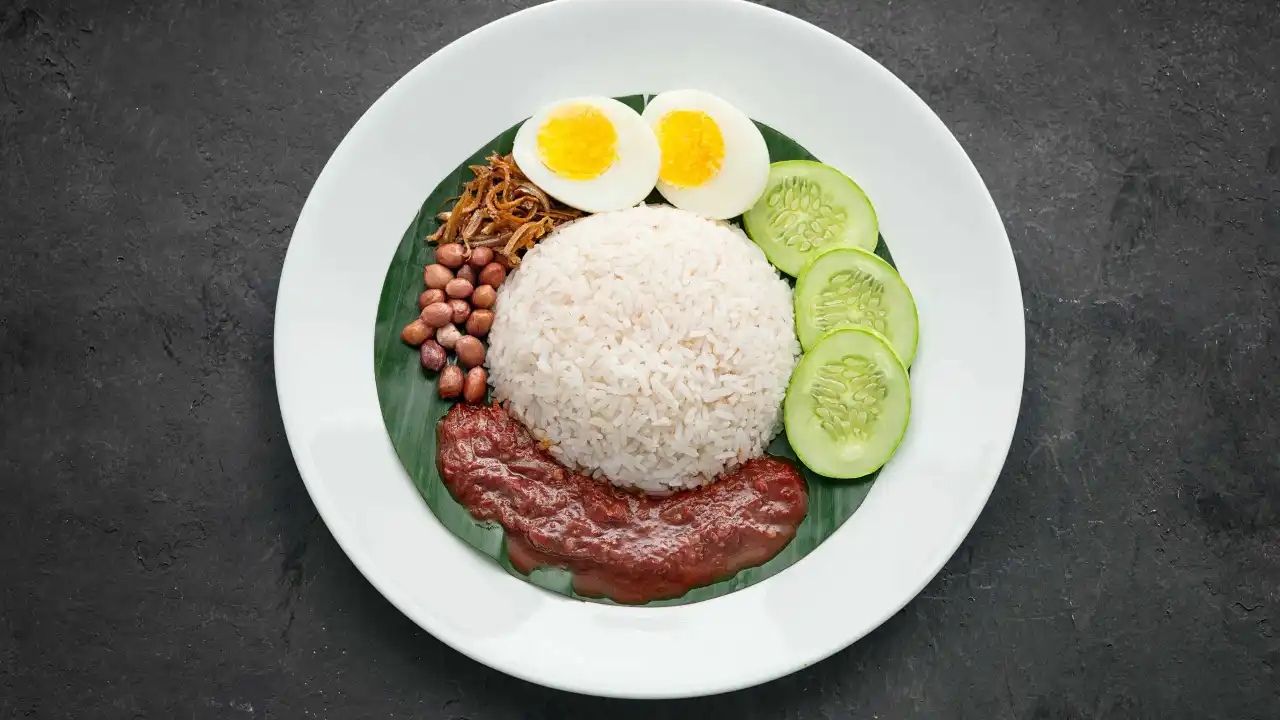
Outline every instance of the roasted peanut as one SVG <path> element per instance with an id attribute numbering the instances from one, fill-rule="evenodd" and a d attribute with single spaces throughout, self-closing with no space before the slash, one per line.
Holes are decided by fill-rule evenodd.
<path id="1" fill-rule="evenodd" d="M 473 249 L 471 256 L 468 261 L 468 265 L 478 271 L 494 260 L 494 253 L 489 247 L 478 247 Z"/>
<path id="2" fill-rule="evenodd" d="M 448 243 L 437 248 L 435 252 L 435 258 L 437 262 L 447 267 L 455 270 L 463 266 L 466 261 L 466 252 L 463 246 L 459 243 Z"/>
<path id="3" fill-rule="evenodd" d="M 430 327 L 434 329 L 444 327 L 452 322 L 453 310 L 448 302 L 436 302 L 423 309 L 419 318 Z"/>
<path id="4" fill-rule="evenodd" d="M 475 367 L 470 370 L 466 374 L 462 391 L 464 399 L 467 403 L 475 404 L 482 401 L 486 392 L 487 374 L 485 370 L 481 367 Z"/>
<path id="5" fill-rule="evenodd" d="M 475 337 L 468 335 L 458 338 L 454 349 L 460 364 L 469 367 L 476 367 L 483 364 L 485 357 L 485 348 L 482 342 Z"/>
<path id="6" fill-rule="evenodd" d="M 494 287 L 495 289 L 500 286 L 505 279 L 506 275 L 506 270 L 498 263 L 494 262 L 487 265 L 480 271 L 478 278 L 480 284 Z"/>
<path id="7" fill-rule="evenodd" d="M 443 368 L 438 380 L 438 392 L 440 397 L 444 399 L 450 399 L 458 397 L 463 391 L 465 382 L 463 370 L 459 367 L 455 365 L 450 365 Z"/>
<path id="8" fill-rule="evenodd" d="M 496 291 L 492 286 L 486 285 L 481 285 L 473 291 L 471 299 L 473 307 L 481 309 L 490 309 L 496 302 Z"/>
<path id="9" fill-rule="evenodd" d="M 472 311 L 471 305 L 466 300 L 458 299 L 451 299 L 448 304 L 452 311 L 452 322 L 456 324 L 461 324 L 466 322 Z"/>
<path id="10" fill-rule="evenodd" d="M 426 340 L 422 345 L 420 350 L 421 364 L 424 369 L 438 372 L 446 365 L 446 351 L 435 340 Z"/>
<path id="11" fill-rule="evenodd" d="M 461 299 L 466 299 L 472 294 L 474 287 L 472 283 L 462 278 L 454 278 L 448 282 L 445 288 L 446 293 L 450 298 Z"/>
<path id="12" fill-rule="evenodd" d="M 435 302 L 445 301 L 446 297 L 442 290 L 428 289 L 423 292 L 419 297 L 418 304 L 419 308 L 423 309 L 427 306 Z"/>
<path id="13" fill-rule="evenodd" d="M 468 334 L 477 337 L 486 335 L 492 326 L 495 316 L 493 311 L 485 309 L 477 309 L 472 312 L 466 323 L 466 330 Z"/>
<path id="14" fill-rule="evenodd" d="M 424 323 L 419 319 L 410 323 L 402 330 L 401 337 L 403 341 L 412 346 L 420 346 L 429 336 L 432 330 Z"/>
<path id="15" fill-rule="evenodd" d="M 474 286 L 477 281 L 477 273 L 476 269 L 469 265 L 467 265 L 460 268 L 457 273 L 457 277 L 468 281 Z"/>
<path id="16" fill-rule="evenodd" d="M 447 350 L 453 350 L 457 342 L 462 336 L 462 334 L 457 327 L 451 324 L 447 324 L 437 330 L 435 338 L 438 343 Z"/>
<path id="17" fill-rule="evenodd" d="M 450 281 L 454 279 L 454 274 L 450 269 L 440 264 L 427 265 L 424 271 L 424 282 L 429 289 L 438 289 L 443 290 Z"/>

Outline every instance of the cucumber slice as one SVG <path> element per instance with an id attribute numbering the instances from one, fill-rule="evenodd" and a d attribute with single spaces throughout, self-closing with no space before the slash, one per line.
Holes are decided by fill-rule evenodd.
<path id="1" fill-rule="evenodd" d="M 745 230 L 777 268 L 788 275 L 797 276 L 811 259 L 822 252 L 841 247 L 854 247 L 871 251 L 876 247 L 878 236 L 878 221 L 871 203 L 858 185 L 835 168 L 813 161 L 795 160 L 778 162 L 771 165 L 766 187 L 759 200 L 743 216 Z"/>
<path id="2" fill-rule="evenodd" d="M 918 320 L 916 306 L 908 287 L 894 268 L 878 256 L 860 249 L 842 248 L 819 255 L 801 274 L 797 281 L 794 296 L 797 333 L 803 349 L 808 350 L 825 334 L 841 328 L 858 327 L 874 330 L 886 337 L 905 366 L 910 367 L 915 353 L 918 335 Z"/>
<path id="3" fill-rule="evenodd" d="M 907 370 L 884 337 L 873 331 L 858 328 L 837 330 L 824 337 L 802 358 L 793 374 L 784 403 L 784 422 L 788 440 L 799 459 L 812 471 L 828 477 L 846 479 L 863 477 L 883 466 L 893 455 L 905 434 L 910 412 L 910 389 Z"/>

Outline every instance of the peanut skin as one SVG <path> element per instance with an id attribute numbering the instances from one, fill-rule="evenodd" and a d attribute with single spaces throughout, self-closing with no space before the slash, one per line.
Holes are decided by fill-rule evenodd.
<path id="1" fill-rule="evenodd" d="M 423 368 L 431 371 L 440 372 L 445 365 L 447 359 L 445 349 L 433 340 L 426 340 L 422 345 L 420 350 L 421 362 Z"/>
<path id="2" fill-rule="evenodd" d="M 450 281 L 454 279 L 454 274 L 450 269 L 440 264 L 427 265 L 424 271 L 424 281 L 428 289 L 434 289 L 443 290 Z"/>
<path id="3" fill-rule="evenodd" d="M 457 397 L 463 392 L 465 379 L 462 369 L 455 365 L 450 365 L 443 368 L 438 381 L 438 390 L 439 396 L 443 399 L 452 399 Z"/>
<path id="4" fill-rule="evenodd" d="M 462 267 L 466 261 L 465 250 L 461 244 L 457 243 L 450 243 L 437 247 L 435 254 L 435 258 L 437 262 L 447 267 L 455 270 Z"/>
<path id="5" fill-rule="evenodd" d="M 505 279 L 506 275 L 506 270 L 499 264 L 495 262 L 484 267 L 480 272 L 478 276 L 479 283 L 482 285 L 488 285 L 496 288 L 500 286 Z"/>
<path id="6" fill-rule="evenodd" d="M 480 309 L 490 309 L 496 302 L 496 291 L 492 286 L 486 285 L 481 285 L 474 290 L 471 298 L 471 302 L 474 307 Z"/>
<path id="7" fill-rule="evenodd" d="M 467 299 L 472 293 L 474 288 L 472 284 L 466 280 L 461 278 L 455 278 L 447 282 L 445 289 L 446 294 L 451 298 L 458 299 Z"/>
<path id="8" fill-rule="evenodd" d="M 470 335 L 459 337 L 456 343 L 454 350 L 457 356 L 459 364 L 471 368 L 477 367 L 483 364 L 485 357 L 485 347 L 481 341 Z"/>
<path id="9" fill-rule="evenodd" d="M 444 302 L 447 298 L 442 290 L 434 289 L 427 289 L 419 296 L 419 308 L 424 309 L 429 305 L 438 302 Z"/>
<path id="10" fill-rule="evenodd" d="M 433 329 L 440 328 L 451 323 L 453 315 L 453 310 L 449 304 L 445 302 L 436 302 L 424 308 L 421 313 L 420 318 L 423 322 Z"/>
<path id="11" fill-rule="evenodd" d="M 492 326 L 495 316 L 493 311 L 485 309 L 477 309 L 472 312 L 466 323 L 466 330 L 469 335 L 478 337 L 486 335 Z"/>
<path id="12" fill-rule="evenodd" d="M 448 304 L 452 311 L 452 322 L 456 324 L 461 324 L 466 322 L 472 311 L 471 305 L 466 300 L 456 299 L 451 299 Z"/>
<path id="13" fill-rule="evenodd" d="M 432 330 L 424 323 L 419 319 L 410 323 L 402 330 L 401 337 L 404 342 L 412 346 L 420 346 L 429 336 Z"/>
<path id="14" fill-rule="evenodd" d="M 472 254 L 467 263 L 477 271 L 494 261 L 494 252 L 489 247 L 478 247 L 473 249 Z"/>
<path id="15" fill-rule="evenodd" d="M 467 372 L 462 390 L 464 400 L 468 403 L 473 404 L 481 402 L 483 399 L 486 391 L 487 375 L 486 371 L 481 367 L 475 367 Z"/>

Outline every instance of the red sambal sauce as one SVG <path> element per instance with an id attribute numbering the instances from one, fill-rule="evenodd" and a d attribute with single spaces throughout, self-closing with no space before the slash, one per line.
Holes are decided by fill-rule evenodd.
<path id="1" fill-rule="evenodd" d="M 807 488 L 803 477 L 790 463 L 770 457 L 754 459 L 709 485 L 661 498 L 621 490 L 571 471 L 552 458 L 521 424 L 500 407 L 478 407 L 458 403 L 438 425 L 439 465 L 442 479 L 452 496 L 480 521 L 499 523 L 505 530 L 509 558 L 516 569 L 526 574 L 540 567 L 557 566 L 573 571 L 573 588 L 579 595 L 635 604 L 680 597 L 693 588 L 711 584 L 769 560 L 790 542 L 807 511 Z"/>

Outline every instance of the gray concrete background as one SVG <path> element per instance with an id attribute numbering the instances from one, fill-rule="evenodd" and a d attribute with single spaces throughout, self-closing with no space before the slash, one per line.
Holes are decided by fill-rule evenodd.
<path id="1" fill-rule="evenodd" d="M 821 664 L 755 690 L 695 701 L 641 704 L 579 698 L 510 679 L 452 652 L 395 611 L 352 567 L 314 511 L 291 459 L 274 396 L 271 349 L 273 303 L 290 228 L 320 167 L 361 112 L 400 75 L 452 38 L 528 4 L 524 2 L 209 0 L 167 3 L 0 0 L 0 718 L 445 718 L 483 720 L 601 717 L 1091 719 L 1280 717 L 1280 437 L 1277 327 L 1280 311 L 1280 8 L 1275 1 L 880 0 L 770 2 L 844 37 L 886 65 L 925 99 L 951 127 L 987 181 L 1005 220 L 1024 284 L 1029 351 L 1023 411 L 1006 469 L 972 535 L 920 597 L 864 641 Z"/>

